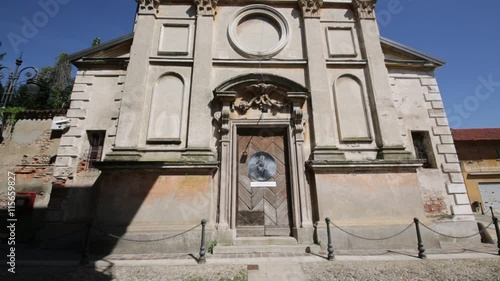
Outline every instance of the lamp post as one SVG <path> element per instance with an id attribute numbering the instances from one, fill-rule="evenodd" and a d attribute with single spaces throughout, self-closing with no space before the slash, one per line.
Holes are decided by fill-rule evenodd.
<path id="1" fill-rule="evenodd" d="M 9 102 L 14 94 L 20 77 L 24 72 L 27 79 L 27 85 L 29 93 L 37 94 L 40 89 L 37 82 L 38 71 L 35 67 L 31 66 L 21 68 L 22 62 L 22 53 L 16 61 L 16 66 L 13 72 L 10 68 L 4 66 L 0 67 L 0 82 L 6 75 L 8 78 L 7 83 L 4 92 L 1 97 L 0 104 L 1 108 L 4 109 L 7 107 Z M 0 130 L 3 130 L 3 114 L 0 114 Z"/>
<path id="2" fill-rule="evenodd" d="M 16 66 L 13 72 L 9 67 L 0 67 L 0 81 L 6 76 L 4 72 L 6 69 L 8 78 L 5 90 L 1 98 L 0 105 L 5 108 L 14 94 L 15 90 L 22 73 L 25 73 L 25 76 L 28 78 L 27 83 L 29 93 L 37 94 L 39 91 L 39 87 L 37 83 L 38 70 L 32 66 L 25 67 L 20 69 L 23 62 L 22 53 L 16 61 Z"/>

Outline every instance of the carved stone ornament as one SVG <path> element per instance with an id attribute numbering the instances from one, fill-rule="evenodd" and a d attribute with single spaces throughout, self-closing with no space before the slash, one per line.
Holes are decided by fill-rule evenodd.
<path id="1" fill-rule="evenodd" d="M 218 0 L 194 0 L 194 4 L 196 5 L 198 15 L 213 16 L 216 14 L 216 7 L 218 3 Z"/>
<path id="2" fill-rule="evenodd" d="M 323 4 L 323 0 L 299 0 L 299 5 L 302 11 L 303 16 L 306 17 L 319 17 L 319 12 Z"/>
<path id="3" fill-rule="evenodd" d="M 160 5 L 160 0 L 137 0 L 137 1 L 139 4 L 139 12 L 147 12 L 156 13 Z"/>
<path id="4" fill-rule="evenodd" d="M 353 3 L 354 7 L 354 11 L 359 19 L 375 19 L 375 13 L 374 13 L 377 0 L 354 0 Z"/>
<path id="5" fill-rule="evenodd" d="M 275 85 L 268 84 L 264 83 L 259 83 L 257 84 L 251 85 L 245 88 L 247 91 L 253 94 L 253 98 L 248 101 L 241 101 L 239 105 L 236 106 L 236 108 L 244 112 L 253 106 L 257 106 L 260 110 L 264 111 L 267 109 L 276 109 L 281 110 L 284 106 L 284 104 L 269 97 L 270 94 L 275 93 L 282 94 Z"/>

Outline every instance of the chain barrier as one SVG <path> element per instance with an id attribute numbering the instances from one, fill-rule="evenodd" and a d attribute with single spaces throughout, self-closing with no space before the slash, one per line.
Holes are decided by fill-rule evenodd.
<path id="1" fill-rule="evenodd" d="M 332 222 L 330 222 L 332 225 L 341 231 L 349 235 L 359 239 L 371 241 L 378 241 L 387 240 L 395 237 L 400 235 L 406 231 L 415 224 L 413 222 L 401 231 L 395 234 L 388 237 L 380 238 L 369 238 L 356 235 L 338 226 Z"/>
<path id="2" fill-rule="evenodd" d="M 195 229 L 201 225 L 201 223 L 185 231 L 172 236 L 159 238 L 157 239 L 144 240 L 138 239 L 125 238 L 124 236 L 115 235 L 111 233 L 109 233 L 95 226 L 93 226 L 93 228 L 104 234 L 116 239 L 132 242 L 145 242 L 143 243 L 152 242 L 156 242 L 171 239 L 180 236 L 189 232 Z"/>
<path id="3" fill-rule="evenodd" d="M 482 230 L 479 231 L 471 235 L 465 236 L 462 237 L 458 236 L 447 235 L 439 232 L 435 230 L 420 222 L 421 225 L 432 232 L 442 236 L 454 239 L 464 239 L 473 237 L 480 234 L 488 229 L 493 223 L 494 222 L 492 222 Z"/>

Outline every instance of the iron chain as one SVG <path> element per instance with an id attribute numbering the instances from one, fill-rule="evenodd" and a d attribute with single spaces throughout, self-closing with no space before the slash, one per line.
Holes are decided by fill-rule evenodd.
<path id="1" fill-rule="evenodd" d="M 132 242 L 156 242 L 171 239 L 180 236 L 189 232 L 201 225 L 201 223 L 185 231 L 172 236 L 159 238 L 157 239 L 146 240 L 136 239 L 126 238 L 123 236 L 115 235 L 107 232 L 95 226 L 92 227 L 94 228 L 100 232 L 113 238 Z"/>
<path id="2" fill-rule="evenodd" d="M 338 226 L 332 222 L 330 222 L 333 226 L 345 233 L 356 238 L 364 240 L 374 241 L 378 241 L 387 240 L 395 237 L 400 235 L 406 231 L 415 224 L 413 222 L 401 231 L 395 234 L 388 237 L 380 238 L 369 238 L 356 235 Z"/>
<path id="3" fill-rule="evenodd" d="M 482 230 L 479 231 L 471 235 L 461 237 L 457 236 L 448 235 L 444 234 L 432 229 L 426 225 L 422 223 L 420 223 L 421 225 L 432 232 L 442 236 L 454 239 L 463 239 L 470 238 L 472 237 L 480 234 L 490 227 L 493 223 L 492 221 L 491 223 Z"/>

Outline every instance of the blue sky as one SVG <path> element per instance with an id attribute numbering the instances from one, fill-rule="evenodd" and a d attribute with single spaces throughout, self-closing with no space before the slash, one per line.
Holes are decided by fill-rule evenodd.
<path id="1" fill-rule="evenodd" d="M 500 9 L 500 0 L 481 0 L 479 6 L 467 1 L 447 0 L 379 0 L 377 10 L 382 36 L 404 44 L 444 60 L 448 63 L 436 72 L 437 77 L 451 126 L 455 128 L 480 127 L 500 127 L 500 19 L 497 14 Z M 49 0 L 26 0 L 22 1 L 3 1 L 0 12 L 0 52 L 8 52 L 3 64 L 11 67 L 20 51 L 24 52 L 25 65 L 40 67 L 53 64 L 56 56 L 62 52 L 73 53 L 89 47 L 96 36 L 104 42 L 131 32 L 132 28 L 136 5 L 134 0 L 107 1 Z M 15 44 L 10 44 L 9 33 L 11 38 L 15 38 Z M 39 3 L 53 3 L 44 8 Z M 29 28 L 27 22 L 32 23 L 34 28 Z"/>

